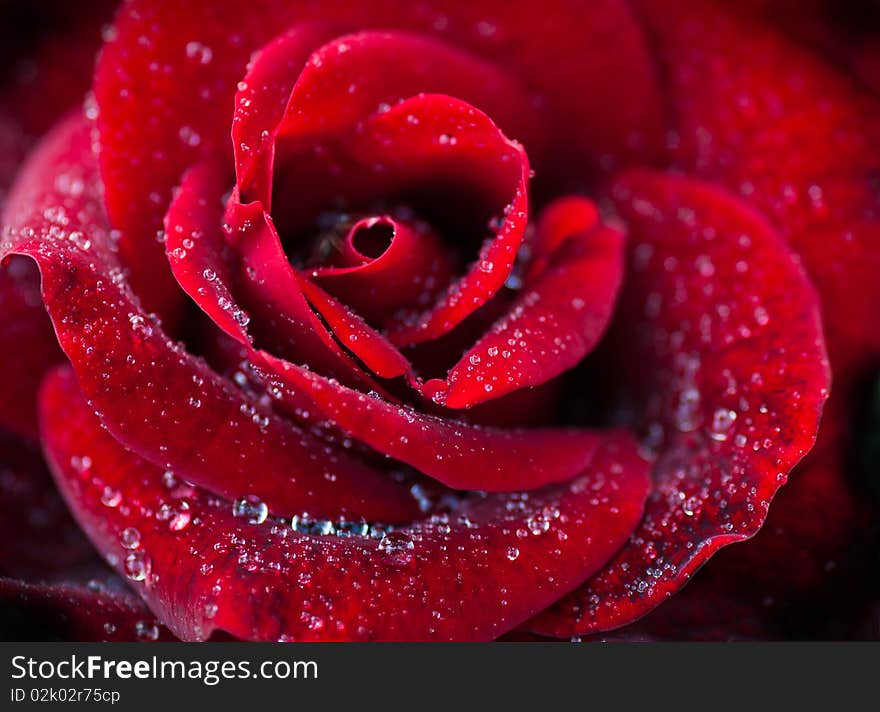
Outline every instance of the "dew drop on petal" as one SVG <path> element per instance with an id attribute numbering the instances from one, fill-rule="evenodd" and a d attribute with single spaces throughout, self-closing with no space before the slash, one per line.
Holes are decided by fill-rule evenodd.
<path id="1" fill-rule="evenodd" d="M 249 524 L 261 524 L 268 518 L 268 507 L 264 502 L 254 495 L 249 495 L 236 500 L 233 505 L 233 515 L 238 518 L 246 519 Z"/>

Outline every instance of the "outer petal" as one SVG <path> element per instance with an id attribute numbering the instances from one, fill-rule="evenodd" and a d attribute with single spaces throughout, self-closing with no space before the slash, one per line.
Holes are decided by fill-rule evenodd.
<path id="1" fill-rule="evenodd" d="M 34 441 L 38 437 L 34 404 L 37 388 L 45 370 L 63 358 L 41 301 L 38 276 L 26 259 L 14 258 L 5 269 L 0 268 L 0 351 L 2 355 L 2 371 L 5 375 L 3 386 L 0 390 L 0 426 Z"/>
<path id="2" fill-rule="evenodd" d="M 350 511 L 384 520 L 406 519 L 417 509 L 405 489 L 369 467 L 266 412 L 177 345 L 171 343 L 127 289 L 96 196 L 97 187 L 89 165 L 90 150 L 88 125 L 74 118 L 58 127 L 40 148 L 22 174 L 8 206 L 4 252 L 26 254 L 38 262 L 43 280 L 43 296 L 63 349 L 75 367 L 80 383 L 106 425 L 124 444 L 187 479 L 230 498 L 253 494 L 281 513 L 320 510 L 328 514 Z M 74 192 L 60 190 L 57 175 L 79 176 L 85 188 Z"/>
<path id="3" fill-rule="evenodd" d="M 650 58 L 641 32 L 624 0 L 605 0 L 589 3 L 559 0 L 537 4 L 494 0 L 476 5 L 445 0 L 426 4 L 400 0 L 382 0 L 354 5 L 345 0 L 289 2 L 285 0 L 241 0 L 220 5 L 210 0 L 182 4 L 173 0 L 138 0 L 124 4 L 100 59 L 95 86 L 102 146 L 102 173 L 108 188 L 108 203 L 111 220 L 137 240 L 151 241 L 161 222 L 163 207 L 184 168 L 202 154 L 228 147 L 228 107 L 250 56 L 281 30 L 297 23 L 334 19 L 344 33 L 376 27 L 424 32 L 512 69 L 550 111 L 558 145 L 548 154 L 565 155 L 565 164 L 581 166 L 582 159 L 605 165 L 659 149 L 663 124 Z M 548 184 L 557 179 L 553 166 L 547 165 Z M 234 32 L 229 27 L 229 16 L 236 17 Z"/>
<path id="4" fill-rule="evenodd" d="M 31 581 L 59 580 L 73 571 L 88 567 L 98 560 L 90 544 L 82 535 L 58 494 L 39 452 L 32 445 L 6 433 L 0 432 L 0 576 Z"/>
<path id="5" fill-rule="evenodd" d="M 190 520 L 181 528 L 158 516 L 165 506 L 173 506 L 159 469 L 129 453 L 104 432 L 78 395 L 72 376 L 58 372 L 45 383 L 41 413 L 49 457 L 59 483 L 79 519 L 101 550 L 125 572 L 157 615 L 184 639 L 205 639 L 217 628 L 247 639 L 492 639 L 559 596 L 601 565 L 619 547 L 638 520 L 647 486 L 646 469 L 626 436 L 608 439 L 590 469 L 570 484 L 533 493 L 491 496 L 462 504 L 450 517 L 439 517 L 388 533 L 379 541 L 363 537 L 306 536 L 276 526 L 248 524 L 232 515 L 229 505 L 194 494 L 189 500 Z M 100 492 L 106 487 L 125 487 L 128 509 L 109 512 L 100 502 Z M 74 456 L 91 458 L 86 475 L 69 464 Z"/>
<path id="6" fill-rule="evenodd" d="M 5 641 L 105 641 L 122 642 L 174 640 L 173 636 L 156 619 L 139 598 L 129 592 L 104 590 L 99 588 L 70 584 L 55 585 L 26 583 L 12 579 L 0 578 L 0 637 Z"/>
<path id="7" fill-rule="evenodd" d="M 839 385 L 880 358 L 880 329 L 863 328 L 880 309 L 880 287 L 875 277 L 880 269 L 880 236 L 875 222 L 880 214 L 880 204 L 875 183 L 880 167 L 880 101 L 863 90 L 854 80 L 823 63 L 819 57 L 768 25 L 720 4 L 699 0 L 680 1 L 672 9 L 667 3 L 644 0 L 645 15 L 657 41 L 677 131 L 676 157 L 686 170 L 722 183 L 765 212 L 802 257 L 822 299 L 831 355 Z"/>
<path id="8" fill-rule="evenodd" d="M 791 37 L 797 16 L 810 14 L 801 2 L 781 29 L 729 6 L 690 0 L 676 4 L 645 2 L 645 16 L 656 39 L 679 140 L 676 155 L 682 167 L 739 192 L 745 200 L 766 212 L 799 255 L 821 298 L 828 347 L 834 369 L 836 410 L 851 418 L 863 376 L 880 367 L 880 328 L 875 327 L 880 306 L 880 200 L 875 183 L 880 172 L 880 101 L 850 76 L 825 63 L 814 47 L 801 46 Z M 767 528 L 758 541 L 724 557 L 742 566 L 779 574 L 774 589 L 815 578 L 813 555 L 835 562 L 847 557 L 854 524 L 876 515 L 869 500 L 858 492 L 844 466 L 830 465 L 822 454 L 795 473 L 784 501 L 771 512 Z M 823 437 L 827 446 L 846 454 L 853 447 L 845 433 Z M 788 534 L 799 532 L 798 547 L 808 554 L 791 554 Z M 828 527 L 815 527 L 810 537 L 807 522 L 828 521 Z M 801 571 L 793 571 L 796 560 L 806 564 Z M 827 520 L 831 506 L 838 514 Z M 771 564 L 772 551 L 781 555 Z M 849 41 L 854 49 L 858 41 L 854 36 Z M 833 3 L 839 13 L 843 3 Z"/>
<path id="9" fill-rule="evenodd" d="M 430 38 L 406 33 L 369 31 L 340 37 L 319 48 L 304 64 L 302 55 L 304 30 L 296 28 L 272 41 L 254 60 L 236 98 L 236 118 L 233 127 L 233 140 L 240 193 L 249 201 L 259 201 L 271 207 L 271 177 L 275 154 L 289 155 L 321 143 L 333 141 L 350 132 L 355 125 L 383 106 L 387 107 L 422 92 L 444 94 L 469 102 L 493 118 L 506 134 L 538 150 L 539 138 L 531 99 L 519 82 L 499 67 Z M 287 111 L 281 116 L 275 111 L 280 96 Z M 276 88 L 287 85 L 287 96 Z M 268 102 L 271 112 L 260 105 Z"/>
<path id="10" fill-rule="evenodd" d="M 625 353 L 626 362 L 615 364 L 645 422 L 650 444 L 658 449 L 653 488 L 643 520 L 627 544 L 600 574 L 532 622 L 533 630 L 558 635 L 592 632 L 619 626 L 637 619 L 684 585 L 696 569 L 722 546 L 751 537 L 762 524 L 771 500 L 793 466 L 812 447 L 830 381 L 815 292 L 772 227 L 742 203 L 711 186 L 659 174 L 635 173 L 622 180 L 615 189 L 617 204 L 632 233 L 632 268 L 612 344 L 617 359 Z"/>

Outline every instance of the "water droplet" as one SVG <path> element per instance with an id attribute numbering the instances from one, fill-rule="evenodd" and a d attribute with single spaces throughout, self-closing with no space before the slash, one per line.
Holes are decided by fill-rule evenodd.
<path id="1" fill-rule="evenodd" d="M 529 517 L 526 522 L 527 527 L 532 534 L 537 536 L 543 534 L 549 530 L 550 524 L 549 520 L 546 517 L 536 514 Z"/>
<path id="2" fill-rule="evenodd" d="M 233 505 L 233 515 L 238 518 L 245 518 L 251 524 L 261 524 L 268 518 L 268 507 L 264 502 L 254 495 L 249 495 L 235 501 Z"/>
<path id="3" fill-rule="evenodd" d="M 124 563 L 124 569 L 129 579 L 137 582 L 141 582 L 147 579 L 150 569 L 150 565 L 149 560 L 142 551 L 138 550 L 129 553 L 126 557 Z"/>
<path id="4" fill-rule="evenodd" d="M 136 528 L 128 527 L 121 532 L 120 539 L 123 546 L 128 549 L 135 549 L 140 546 L 141 538 L 140 532 Z"/>
<path id="5" fill-rule="evenodd" d="M 102 492 L 101 501 L 103 505 L 113 508 L 119 505 L 122 499 L 121 493 L 111 487 L 107 486 Z"/>
<path id="6" fill-rule="evenodd" d="M 714 440 L 719 441 L 723 441 L 727 439 L 731 427 L 738 417 L 736 411 L 724 408 L 719 408 L 714 413 L 710 433 L 710 437 Z"/>
<path id="7" fill-rule="evenodd" d="M 168 528 L 172 531 L 181 531 L 187 528 L 191 521 L 191 514 L 189 510 L 189 506 L 187 502 L 182 502 L 179 510 L 173 513 L 170 517 L 168 524 Z"/>
<path id="8" fill-rule="evenodd" d="M 698 497 L 694 496 L 690 496 L 682 503 L 682 510 L 685 515 L 691 517 L 700 509 L 701 503 Z"/>
<path id="9" fill-rule="evenodd" d="M 146 641 L 154 641 L 158 639 L 159 635 L 159 630 L 156 624 L 146 621 L 137 621 L 135 625 L 135 632 L 138 639 Z"/>
<path id="10" fill-rule="evenodd" d="M 511 561 L 515 561 L 519 557 L 520 553 L 519 549 L 517 547 L 511 546 L 507 548 L 506 553 L 507 558 Z"/>
<path id="11" fill-rule="evenodd" d="M 414 544 L 409 535 L 403 532 L 395 532 L 391 531 L 384 534 L 378 544 L 378 550 L 388 554 L 396 563 L 403 564 L 410 563 L 413 559 L 413 554 Z"/>
<path id="12" fill-rule="evenodd" d="M 187 44 L 185 49 L 187 57 L 204 65 L 208 64 L 212 61 L 213 55 L 213 51 L 205 45 L 196 41 L 192 41 Z"/>

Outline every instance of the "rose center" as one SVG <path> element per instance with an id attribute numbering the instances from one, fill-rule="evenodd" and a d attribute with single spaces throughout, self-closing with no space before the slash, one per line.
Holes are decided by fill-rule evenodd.
<path id="1" fill-rule="evenodd" d="M 311 277 L 330 293 L 379 327 L 402 308 L 429 305 L 454 274 L 454 259 L 443 242 L 426 223 L 412 218 L 404 209 L 393 214 L 375 215 L 356 218 L 347 214 L 325 214 L 317 221 L 323 231 L 314 242 L 308 262 L 312 266 Z"/>

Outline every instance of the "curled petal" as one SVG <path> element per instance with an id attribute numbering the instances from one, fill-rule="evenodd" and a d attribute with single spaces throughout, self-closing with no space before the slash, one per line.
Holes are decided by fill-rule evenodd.
<path id="1" fill-rule="evenodd" d="M 362 219 L 351 227 L 337 253 L 331 256 L 334 265 L 305 271 L 309 278 L 373 323 L 381 324 L 401 309 L 417 305 L 423 308 L 429 306 L 453 277 L 453 263 L 448 249 L 430 227 L 423 223 L 399 219 L 394 216 L 379 216 Z M 367 256 L 358 247 L 369 240 L 371 235 L 379 235 L 374 239 L 373 251 Z"/>
<path id="2" fill-rule="evenodd" d="M 540 134 L 536 129 L 532 101 L 516 78 L 490 63 L 430 38 L 401 32 L 370 31 L 341 36 L 319 48 L 303 63 L 304 29 L 298 28 L 275 39 L 256 57 L 236 97 L 236 121 L 233 132 L 239 190 L 247 201 L 261 201 L 268 209 L 271 205 L 271 175 L 276 153 L 289 154 L 347 134 L 359 122 L 383 106 L 388 107 L 420 92 L 448 94 L 474 105 L 492 117 L 510 135 L 537 147 Z M 277 110 L 281 98 L 286 108 L 282 118 Z M 267 102 L 272 111 L 259 107 Z"/>
<path id="3" fill-rule="evenodd" d="M 386 111 L 373 114 L 332 145 L 294 162 L 278 179 L 276 206 L 270 219 L 259 202 L 242 204 L 234 193 L 227 211 L 227 240 L 242 253 L 247 284 L 254 289 L 253 308 L 270 304 L 273 310 L 299 323 L 304 321 L 291 296 L 298 294 L 294 267 L 289 262 L 281 241 L 313 224 L 320 214 L 341 201 L 354 210 L 377 199 L 415 199 L 412 194 L 427 191 L 436 212 L 437 197 L 450 190 L 469 195 L 481 237 L 487 232 L 476 261 L 461 278 L 452 283 L 431 308 L 391 319 L 385 324 L 389 340 L 398 347 L 442 337 L 493 297 L 508 278 L 520 247 L 528 219 L 527 190 L 529 163 L 523 147 L 506 139 L 489 117 L 462 101 L 443 95 L 421 94 L 397 104 Z M 442 205 L 436 218 L 450 217 Z"/>
<path id="4" fill-rule="evenodd" d="M 466 104 L 441 95 L 421 95 L 398 104 L 387 112 L 375 115 L 350 148 L 361 164 L 379 166 L 402 185 L 448 180 L 462 187 L 473 182 L 488 203 L 496 206 L 494 216 L 500 223 L 492 227 L 494 234 L 483 242 L 478 259 L 463 277 L 454 282 L 431 309 L 407 319 L 392 321 L 387 327 L 391 341 L 399 345 L 420 343 L 437 338 L 449 332 L 499 291 L 510 274 L 522 241 L 528 218 L 528 197 L 529 163 L 524 148 L 506 139 L 488 117 Z"/>
<path id="5" fill-rule="evenodd" d="M 509 309 L 448 373 L 446 389 L 435 388 L 445 406 L 451 408 L 468 407 L 522 388 L 541 385 L 576 365 L 596 347 L 610 322 L 623 275 L 624 259 L 624 234 L 615 228 L 598 228 L 590 231 L 572 235 L 554 250 L 548 266 L 534 278 L 525 282 L 523 290 Z M 430 381 L 426 387 L 435 387 Z"/>
<path id="6" fill-rule="evenodd" d="M 504 491 L 534 488 L 571 479 L 587 466 L 604 436 L 594 431 L 574 429 L 508 429 L 486 428 L 419 412 L 408 406 L 401 406 L 349 389 L 334 381 L 257 353 L 253 359 L 264 379 L 283 394 L 289 391 L 299 395 L 306 395 L 322 413 L 338 427 L 376 450 L 408 464 L 450 487 L 463 490 Z"/>
<path id="7" fill-rule="evenodd" d="M 166 248 L 172 271 L 180 286 L 226 335 L 244 345 L 258 341 L 297 363 L 305 363 L 347 382 L 380 390 L 378 386 L 337 342 L 307 301 L 297 275 L 288 264 L 271 221 L 258 203 L 245 206 L 238 205 L 228 217 L 233 231 L 246 230 L 249 238 L 242 247 L 243 255 L 225 243 L 221 232 L 222 208 L 220 197 L 224 191 L 224 173 L 215 163 L 205 161 L 187 171 L 166 216 Z M 238 263 L 243 256 L 246 264 Z"/>
<path id="8" fill-rule="evenodd" d="M 70 170 L 89 171 L 91 151 L 88 125 L 75 117 L 56 128 L 34 155 L 18 181 L 7 212 L 10 221 L 3 245 L 3 256 L 14 253 L 32 257 L 39 266 L 43 282 L 43 298 L 62 348 L 76 371 L 81 387 L 109 430 L 127 447 L 206 489 L 231 498 L 254 494 L 280 512 L 322 510 L 328 513 L 371 510 L 371 516 L 392 521 L 408 518 L 417 509 L 405 489 L 385 476 L 270 413 L 169 339 L 126 287 L 100 207 L 93 166 L 82 190 L 64 193 L 55 177 Z"/>
<path id="9" fill-rule="evenodd" d="M 462 503 L 449 517 L 440 516 L 388 532 L 380 540 L 363 536 L 305 535 L 271 523 L 254 524 L 233 515 L 230 505 L 195 494 L 189 499 L 190 522 L 182 528 L 157 515 L 170 501 L 160 470 L 125 450 L 103 430 L 82 401 L 76 404 L 76 385 L 70 376 L 58 371 L 47 380 L 42 399 L 42 420 L 50 462 L 60 485 L 81 522 L 102 552 L 130 579 L 156 615 L 184 640 L 203 640 L 218 628 L 240 638 L 265 640 L 492 639 L 552 601 L 599 567 L 623 542 L 638 519 L 648 484 L 645 463 L 636 456 L 633 442 L 623 434 L 606 439 L 591 466 L 572 483 L 532 493 L 489 496 Z M 99 500 L 99 487 L 124 485 L 129 507 L 109 513 Z M 91 457 L 91 472 L 85 477 L 69 466 L 74 453 Z"/>
<path id="10" fill-rule="evenodd" d="M 764 522 L 770 501 L 792 468 L 813 445 L 830 380 L 816 295 L 788 248 L 762 217 L 719 189 L 690 180 L 640 171 L 624 177 L 614 188 L 618 209 L 631 230 L 631 268 L 612 340 L 618 360 L 625 353 L 625 362 L 616 365 L 649 433 L 647 444 L 657 450 L 653 489 L 642 521 L 625 546 L 601 573 L 530 623 L 533 630 L 556 635 L 595 632 L 634 621 L 683 586 L 696 569 L 723 545 L 751 537 Z"/>

